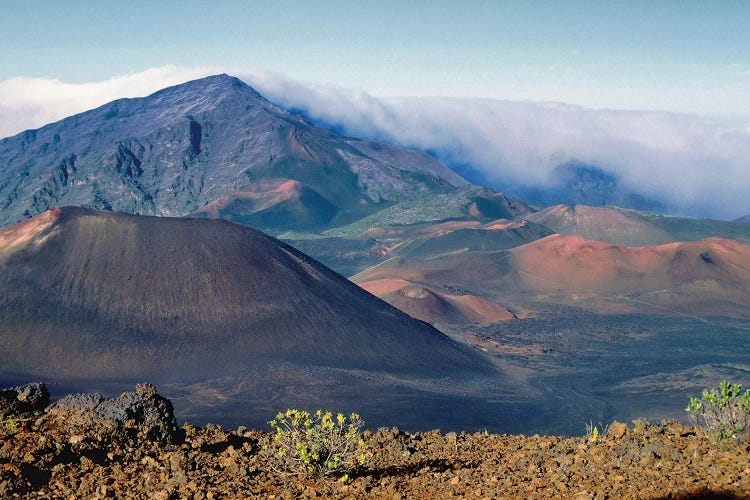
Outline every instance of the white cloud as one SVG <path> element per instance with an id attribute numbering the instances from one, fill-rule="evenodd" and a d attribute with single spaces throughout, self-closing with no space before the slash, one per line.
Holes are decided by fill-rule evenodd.
<path id="1" fill-rule="evenodd" d="M 254 74 L 242 76 L 270 99 L 284 106 L 304 109 L 313 118 L 340 126 L 350 135 L 378 138 L 406 146 L 436 151 L 446 160 L 470 164 L 479 169 L 492 181 L 529 186 L 550 184 L 554 167 L 571 160 L 592 164 L 616 176 L 623 186 L 648 197 L 659 199 L 677 213 L 730 218 L 750 213 L 750 129 L 716 126 L 696 116 L 663 112 L 596 110 L 568 104 L 462 98 L 376 98 L 362 91 L 294 82 L 278 76 Z"/>
<path id="2" fill-rule="evenodd" d="M 617 176 L 624 185 L 644 195 L 657 198 L 681 213 L 730 218 L 750 213 L 750 129 L 716 126 L 697 117 L 661 112 L 640 112 L 597 110 L 567 104 L 463 98 L 377 98 L 361 90 L 299 82 L 271 73 L 226 71 L 242 78 L 271 100 L 283 106 L 304 109 L 312 118 L 340 126 L 351 135 L 381 139 L 406 146 L 436 151 L 445 159 L 470 164 L 483 172 L 489 179 L 522 185 L 549 184 L 554 167 L 571 159 L 593 164 Z M 15 78 L 0 82 L 0 137 L 36 127 L 100 105 L 116 98 L 142 96 L 167 86 L 222 71 L 216 68 L 187 68 L 168 66 L 98 82 L 75 84 L 43 79 Z"/>
<path id="3" fill-rule="evenodd" d="M 209 68 L 188 68 L 172 66 L 165 66 L 147 70 L 139 73 L 119 76 L 103 81 L 87 83 L 68 83 L 53 79 L 18 77 L 0 81 L 0 138 L 10 136 L 31 128 L 36 128 L 80 112 L 97 107 L 118 98 L 144 96 L 165 87 L 218 72 Z"/>

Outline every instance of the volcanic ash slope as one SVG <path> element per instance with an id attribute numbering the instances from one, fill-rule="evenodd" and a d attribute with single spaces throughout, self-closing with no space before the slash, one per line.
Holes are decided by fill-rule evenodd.
<path id="1" fill-rule="evenodd" d="M 360 409 L 377 396 L 406 408 L 416 380 L 454 380 L 498 374 L 485 359 L 463 347 L 433 328 L 398 311 L 293 248 L 248 227 L 221 221 L 136 216 L 74 208 L 54 209 L 0 231 L 0 361 L 5 377 L 30 376 L 81 389 L 108 383 L 123 383 L 149 378 L 181 392 L 186 399 L 182 403 L 177 395 L 177 407 L 201 416 L 232 415 L 227 402 L 249 394 L 255 405 L 270 409 L 298 403 L 332 403 Z M 402 394 L 398 402 L 382 395 L 392 390 Z M 377 380 L 378 394 L 363 382 Z M 394 388 L 406 380 L 412 389 Z M 282 369 L 293 364 L 295 371 Z"/>

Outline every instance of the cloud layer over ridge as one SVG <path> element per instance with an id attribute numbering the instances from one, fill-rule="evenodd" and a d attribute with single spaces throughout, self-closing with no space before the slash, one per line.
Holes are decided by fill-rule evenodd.
<path id="1" fill-rule="evenodd" d="M 750 212 L 750 129 L 718 126 L 698 117 L 664 112 L 597 110 L 568 104 L 464 98 L 379 98 L 358 90 L 294 81 L 282 76 L 261 72 L 233 72 L 268 98 L 282 106 L 302 110 L 311 118 L 338 127 L 349 135 L 383 140 L 404 146 L 432 150 L 449 163 L 471 165 L 495 185 L 543 186 L 551 184 L 555 166 L 571 161 L 593 165 L 615 176 L 623 188 L 660 200 L 675 213 L 733 219 Z M 118 98 L 146 95 L 161 88 L 221 71 L 210 68 L 185 68 L 168 66 L 98 82 L 75 84 L 46 79 L 14 78 L 0 82 L 0 138 L 29 128 L 35 128 Z"/>

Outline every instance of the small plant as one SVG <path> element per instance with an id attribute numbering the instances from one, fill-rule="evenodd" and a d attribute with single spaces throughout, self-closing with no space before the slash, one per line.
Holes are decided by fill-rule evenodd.
<path id="1" fill-rule="evenodd" d="M 340 413 L 335 416 L 330 412 L 319 410 L 313 415 L 306 411 L 290 409 L 285 412 L 280 412 L 275 419 L 269 422 L 273 432 L 270 458 L 278 465 L 277 470 L 286 474 L 328 477 L 340 475 L 345 481 L 349 479 L 346 473 L 358 464 L 363 466 L 367 457 L 365 444 L 361 436 L 363 422 L 358 414 L 353 413 L 348 417 Z"/>
<path id="2" fill-rule="evenodd" d="M 0 428 L 9 434 L 14 434 L 20 427 L 24 419 L 17 418 L 10 416 L 6 416 L 4 417 L 0 417 Z"/>
<path id="3" fill-rule="evenodd" d="M 586 430 L 586 435 L 590 440 L 592 442 L 597 442 L 601 434 L 607 434 L 609 427 L 609 425 L 603 425 L 600 421 L 599 426 L 593 424 L 593 421 L 589 421 L 585 426 Z M 602 429 L 600 432 L 600 428 Z"/>
<path id="4" fill-rule="evenodd" d="M 691 397 L 686 409 L 695 423 L 701 425 L 709 431 L 717 433 L 718 439 L 722 441 L 735 437 L 745 431 L 750 423 L 750 388 L 742 394 L 742 386 L 738 384 L 733 384 L 727 381 L 722 381 L 718 389 L 704 390 L 701 398 Z"/>

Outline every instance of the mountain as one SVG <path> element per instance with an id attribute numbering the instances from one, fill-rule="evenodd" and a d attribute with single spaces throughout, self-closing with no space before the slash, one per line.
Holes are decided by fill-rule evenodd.
<path id="1" fill-rule="evenodd" d="M 541 224 L 560 234 L 578 236 L 588 239 L 602 241 L 624 246 L 648 246 L 681 241 L 696 241 L 711 237 L 719 237 L 738 240 L 746 243 L 750 242 L 750 223 L 741 221 L 730 222 L 717 220 L 664 216 L 651 213 L 613 207 L 594 207 L 583 205 L 558 205 L 524 216 L 525 220 Z"/>
<path id="2" fill-rule="evenodd" d="M 416 197 L 450 192 L 469 183 L 425 153 L 341 137 L 318 127 L 274 105 L 243 82 L 227 75 L 217 75 L 167 88 L 143 98 L 117 100 L 96 109 L 0 141 L 0 227 L 40 213 L 52 207 L 69 205 L 147 215 L 176 216 L 190 215 L 228 219 L 270 230 L 298 229 L 313 230 L 347 224 L 383 208 Z"/>
<path id="3" fill-rule="evenodd" d="M 658 200 L 650 199 L 629 190 L 620 185 L 618 178 L 596 166 L 575 162 L 569 162 L 557 166 L 550 175 L 550 186 L 530 186 L 525 187 L 507 186 L 497 186 L 522 198 L 535 205 L 543 207 L 560 204 L 578 204 L 594 206 L 615 206 L 634 209 L 652 211 L 663 211 L 666 207 Z"/>
<path id="4" fill-rule="evenodd" d="M 493 323 L 517 318 L 517 316 L 506 308 L 469 294 L 454 294 L 436 291 L 430 288 L 416 284 L 403 279 L 381 279 L 359 283 L 362 288 L 379 297 L 413 317 L 439 326 L 443 325 L 450 326 L 459 323 Z"/>
<path id="5" fill-rule="evenodd" d="M 415 387 L 429 387 L 433 380 L 449 378 L 455 385 L 465 378 L 499 376 L 491 363 L 422 322 L 414 320 L 287 245 L 248 227 L 228 222 L 199 219 L 136 216 L 68 207 L 49 211 L 0 231 L 0 379 L 13 380 L 18 377 L 43 378 L 60 386 L 83 390 L 102 385 L 149 379 L 165 387 L 180 399 L 180 408 L 202 416 L 220 415 L 223 421 L 240 421 L 237 408 L 224 406 L 225 394 L 237 393 L 236 399 L 256 406 L 254 415 L 261 423 L 276 410 L 303 403 L 368 408 L 385 419 L 390 411 L 409 412 L 413 401 L 431 399 Z M 388 401 L 396 393 L 403 394 L 390 405 L 371 402 L 378 394 Z M 450 397 L 445 387 L 431 391 Z M 440 422 L 439 412 L 426 416 Z"/>
<path id="6" fill-rule="evenodd" d="M 594 207 L 583 205 L 556 205 L 526 216 L 526 220 L 540 224 L 549 228 L 558 234 L 581 236 L 588 239 L 604 241 L 625 246 L 644 246 L 665 243 L 675 241 L 673 236 L 653 222 L 645 214 L 632 210 L 604 207 Z"/>

